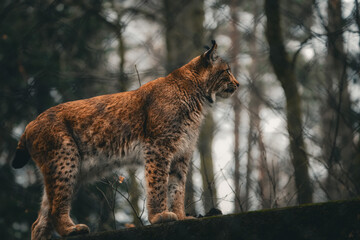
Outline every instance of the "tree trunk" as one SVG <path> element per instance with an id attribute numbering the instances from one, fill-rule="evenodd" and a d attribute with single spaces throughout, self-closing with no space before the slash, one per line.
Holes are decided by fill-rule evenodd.
<path id="1" fill-rule="evenodd" d="M 161 239 L 182 240 L 186 239 L 199 240 L 217 240 L 221 239 L 257 240 L 292 239 L 297 240 L 304 239 L 311 240 L 336 239 L 347 240 L 360 239 L 358 214 L 360 211 L 360 200 L 351 200 L 349 201 L 341 201 L 313 204 L 306 206 L 291 207 L 284 209 L 276 209 L 265 211 L 255 211 L 249 214 L 233 214 L 221 216 L 215 216 L 195 219 L 191 221 L 176 221 L 169 224 L 158 224 L 132 229 L 123 229 L 116 231 L 80 235 L 62 239 L 81 240 L 93 240 L 116 239 L 157 240 Z"/>
<path id="2" fill-rule="evenodd" d="M 326 187 L 328 195 L 331 199 L 340 199 L 348 197 L 353 197 L 360 192 L 356 192 L 356 182 L 351 178 L 359 179 L 359 170 L 358 161 L 354 161 L 356 154 L 356 150 L 353 141 L 353 134 L 351 114 L 351 102 L 348 88 L 346 70 L 346 62 L 343 44 L 344 40 L 342 34 L 343 25 L 341 0 L 328 0 L 328 24 L 327 29 L 328 33 L 326 78 L 325 83 L 326 94 L 321 113 L 322 118 L 323 146 L 323 157 L 328 169 L 328 176 L 326 180 Z M 337 179 L 342 179 L 340 183 Z"/>
<path id="3" fill-rule="evenodd" d="M 166 33 L 165 32 L 167 54 L 166 69 L 168 73 L 172 72 L 175 69 L 185 64 L 194 57 L 202 53 L 203 47 L 203 38 L 204 30 L 203 26 L 204 18 L 204 1 L 200 0 L 190 1 L 191 0 L 179 1 L 164 0 L 164 10 Z"/>
<path id="4" fill-rule="evenodd" d="M 191 162 L 189 165 L 186 182 L 185 187 L 186 191 L 185 196 L 185 212 L 190 215 L 192 216 L 196 216 L 195 200 L 194 193 L 194 186 L 192 178 L 193 174 L 193 166 Z"/>
<path id="5" fill-rule="evenodd" d="M 214 174 L 213 167 L 212 150 L 212 146 L 214 127 L 214 121 L 211 113 L 209 113 L 205 119 L 200 133 L 198 145 L 198 149 L 200 154 L 201 168 L 202 179 L 203 187 L 203 201 L 205 212 L 206 213 L 212 208 L 216 207 L 217 203 L 216 196 L 216 192 Z"/>
<path id="6" fill-rule="evenodd" d="M 136 177 L 136 169 L 128 169 L 129 179 L 129 197 L 130 203 L 132 206 L 132 210 L 131 214 L 133 218 L 133 222 L 136 227 L 142 226 L 142 221 L 141 223 L 140 216 L 141 212 L 139 206 L 139 202 L 141 194 L 141 192 L 138 181 Z"/>
<path id="7" fill-rule="evenodd" d="M 235 213 L 240 212 L 242 208 L 241 204 L 240 191 L 240 132 L 239 134 L 240 125 L 241 105 L 238 93 L 235 93 L 232 97 L 232 102 L 234 114 L 234 189 L 235 193 L 234 200 L 234 205 Z M 232 72 L 235 77 L 239 76 L 238 75 L 238 69 L 239 67 L 237 61 L 237 54 L 239 53 L 240 43 L 240 34 L 237 28 L 237 24 L 239 20 L 237 13 L 238 11 L 237 2 L 236 0 L 232 0 L 230 4 L 231 18 L 232 19 L 231 24 L 231 34 L 232 48 L 231 55 L 232 63 L 231 61 Z"/>
<path id="8" fill-rule="evenodd" d="M 308 170 L 308 161 L 303 136 L 301 101 L 297 88 L 294 70 L 288 58 L 281 34 L 279 4 L 278 0 L 265 0 L 265 13 L 267 17 L 266 36 L 270 49 L 270 61 L 277 77 L 280 82 L 285 94 L 286 100 L 286 106 L 287 126 L 289 137 L 292 162 L 294 169 L 295 179 L 295 183 L 297 191 L 297 199 L 299 204 L 312 202 L 312 187 L 310 181 Z"/>
<path id="9" fill-rule="evenodd" d="M 114 216 L 116 209 L 116 195 L 114 191 L 110 185 L 106 185 L 100 184 L 99 185 L 97 189 L 98 191 L 97 193 L 100 197 L 100 206 L 99 219 L 98 230 L 101 231 L 105 231 L 116 230 L 116 223 L 115 214 Z M 89 201 L 88 196 L 83 190 L 79 193 L 83 194 L 82 198 L 85 198 L 85 201 Z"/>
<path id="10" fill-rule="evenodd" d="M 247 159 L 246 176 L 245 195 L 245 210 L 247 211 L 249 210 L 251 206 L 250 197 L 251 183 L 252 179 L 251 178 L 252 170 L 253 158 L 252 153 L 253 147 L 256 141 L 254 141 L 254 118 L 250 112 L 250 118 L 248 134 L 247 139 Z"/>
<path id="11" fill-rule="evenodd" d="M 259 150 L 260 153 L 258 161 L 259 167 L 258 165 L 259 171 L 259 177 L 258 181 L 261 200 L 261 204 L 264 209 L 270 208 L 273 206 L 277 206 L 276 202 L 276 198 L 274 198 L 274 204 L 272 204 L 273 201 L 272 196 L 276 194 L 276 184 L 269 180 L 274 179 L 275 179 L 275 176 L 271 176 L 270 174 L 269 167 L 267 163 L 266 149 L 263 140 L 263 136 L 259 118 L 256 119 L 255 120 L 255 128 L 257 129 Z"/>
<path id="12" fill-rule="evenodd" d="M 119 64 L 119 76 L 118 81 L 119 87 L 119 91 L 125 91 L 128 89 L 129 85 L 129 79 L 124 70 L 125 60 L 125 45 L 120 24 L 119 24 L 118 25 L 119 32 L 117 33 L 118 47 L 118 53 L 120 61 Z M 121 21 L 120 18 L 122 16 L 118 16 L 118 24 Z"/>
<path id="13" fill-rule="evenodd" d="M 262 96 L 262 88 L 263 84 L 259 75 L 259 66 L 262 62 L 259 62 L 257 54 L 258 54 L 257 39 L 258 39 L 257 32 L 259 22 L 258 18 L 262 13 L 260 9 L 261 4 L 255 0 L 253 12 L 254 18 L 253 29 L 248 41 L 250 53 L 252 61 L 249 71 L 250 78 L 249 91 L 249 109 L 250 129 L 248 137 L 248 142 L 253 142 L 248 146 L 248 151 L 251 156 L 251 146 L 257 143 L 258 151 L 258 157 L 256 160 L 258 172 L 259 172 L 257 181 L 258 185 L 258 194 L 261 200 L 261 207 L 265 209 L 270 208 L 277 205 L 275 201 L 273 205 L 274 196 L 276 194 L 276 189 L 277 183 L 274 181 L 276 176 L 272 176 L 267 161 L 267 156 L 265 144 L 263 140 L 263 133 L 261 127 L 261 120 L 260 116 L 261 102 L 259 96 Z M 250 157 L 250 161 L 254 158 Z"/>
<path id="14" fill-rule="evenodd" d="M 163 0 L 164 7 L 165 27 L 165 37 L 167 53 L 166 70 L 169 73 L 186 63 L 194 57 L 201 54 L 203 49 L 203 36 L 204 30 L 203 26 L 204 18 L 204 0 L 189 1 L 191 0 L 181 1 Z M 192 170 L 190 166 L 187 178 L 186 187 L 185 202 L 188 207 L 186 212 L 192 215 L 195 215 L 194 194 L 192 179 Z M 207 141 L 207 139 L 201 139 L 198 141 Z M 213 169 L 208 169 L 209 171 Z"/>

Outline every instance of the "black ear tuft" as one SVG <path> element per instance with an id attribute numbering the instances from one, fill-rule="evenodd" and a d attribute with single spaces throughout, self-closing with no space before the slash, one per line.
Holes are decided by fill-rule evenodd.
<path id="1" fill-rule="evenodd" d="M 210 50 L 210 47 L 206 45 L 203 47 L 207 50 Z"/>
<path id="2" fill-rule="evenodd" d="M 217 49 L 217 45 L 215 40 L 212 40 L 212 47 L 210 48 L 206 46 L 207 51 L 202 55 L 202 57 L 204 60 L 205 66 L 212 65 L 213 63 L 217 58 L 216 49 Z"/>

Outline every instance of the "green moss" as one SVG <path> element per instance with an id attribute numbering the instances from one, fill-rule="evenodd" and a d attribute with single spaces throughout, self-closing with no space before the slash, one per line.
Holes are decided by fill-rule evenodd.
<path id="1" fill-rule="evenodd" d="M 165 239 L 198 240 L 225 239 L 248 240 L 287 239 L 298 240 L 296 239 L 320 240 L 337 239 L 341 240 L 346 239 L 360 239 L 360 200 L 351 200 L 314 204 L 308 204 L 295 207 L 290 207 L 278 209 L 272 209 L 220 216 L 207 217 L 199 219 L 174 222 L 166 224 L 162 224 L 109 232 L 98 233 L 82 236 L 67 238 L 69 240 L 110 240 L 114 239 L 128 240 L 140 239 L 153 240 Z"/>

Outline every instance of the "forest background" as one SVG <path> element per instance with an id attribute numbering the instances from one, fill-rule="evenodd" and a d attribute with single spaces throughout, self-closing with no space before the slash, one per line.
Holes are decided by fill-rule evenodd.
<path id="1" fill-rule="evenodd" d="M 203 52 L 214 38 L 219 46 L 218 53 L 229 62 L 234 74 L 241 84 L 241 88 L 231 99 L 218 101 L 205 119 L 187 181 L 186 212 L 192 215 L 203 215 L 212 208 L 219 208 L 224 214 L 267 208 L 275 208 L 314 202 L 354 198 L 360 195 L 360 16 L 358 0 L 255 0 L 251 1 L 219 0 L 172 1 L 168 0 L 52 0 L 5 0 L 0 3 L 0 232 L 2 239 L 29 239 L 30 226 L 36 219 L 42 188 L 42 181 L 33 162 L 18 170 L 11 169 L 10 164 L 19 138 L 27 123 L 49 107 L 63 102 L 134 89 L 147 82 L 165 75 Z M 90 185 L 82 185 L 73 204 L 73 218 L 90 226 L 92 231 L 102 231 L 121 228 L 132 224 L 139 226 L 148 224 L 145 203 L 143 167 L 115 170 L 112 176 Z"/>

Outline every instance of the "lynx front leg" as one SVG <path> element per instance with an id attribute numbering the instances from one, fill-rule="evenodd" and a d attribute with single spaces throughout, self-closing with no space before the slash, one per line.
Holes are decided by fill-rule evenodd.
<path id="1" fill-rule="evenodd" d="M 177 215 L 174 213 L 168 211 L 167 206 L 167 192 L 168 182 L 170 163 L 170 159 L 169 155 L 165 149 L 161 149 L 153 147 L 148 147 L 145 152 L 145 174 L 147 185 L 147 206 L 149 218 L 150 223 L 154 224 L 157 223 L 168 222 L 178 220 Z"/>
<path id="2" fill-rule="evenodd" d="M 185 195 L 185 186 L 186 178 L 188 167 L 190 160 L 190 156 L 187 156 L 174 159 L 171 165 L 168 188 L 169 199 L 170 211 L 175 213 L 179 220 L 190 219 L 194 217 L 187 217 L 185 213 L 184 201 Z"/>

